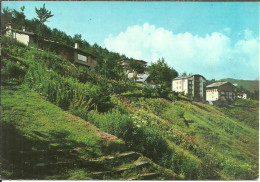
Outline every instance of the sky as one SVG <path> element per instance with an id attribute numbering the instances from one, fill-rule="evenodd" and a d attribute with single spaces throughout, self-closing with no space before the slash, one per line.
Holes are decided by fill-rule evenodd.
<path id="1" fill-rule="evenodd" d="M 67 33 L 69 35 L 81 34 L 83 38 L 91 44 L 95 43 L 111 51 L 117 52 L 132 58 L 146 60 L 149 64 L 155 62 L 159 59 L 164 58 L 168 65 L 172 67 L 180 73 L 186 72 L 187 73 L 200 74 L 209 79 L 235 78 L 237 79 L 252 80 L 259 79 L 259 12 L 260 4 L 257 2 L 60 2 L 50 1 L 46 2 L 40 1 L 36 2 L 24 1 L 3 1 L 2 8 L 6 7 L 18 10 L 24 5 L 26 18 L 29 19 L 36 18 L 35 7 L 40 8 L 45 3 L 46 8 L 55 15 L 45 24 L 51 28 L 56 28 Z"/>

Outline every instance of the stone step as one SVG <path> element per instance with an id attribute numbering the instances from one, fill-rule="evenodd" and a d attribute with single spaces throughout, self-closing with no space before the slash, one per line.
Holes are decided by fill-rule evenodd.
<path id="1" fill-rule="evenodd" d="M 96 159 L 90 159 L 89 161 L 100 164 L 105 165 L 109 168 L 109 167 L 111 168 L 115 166 L 119 165 L 123 163 L 126 163 L 137 160 L 141 155 L 138 153 L 131 151 L 130 152 L 120 153 L 119 153 L 112 155 L 106 156 Z"/>
<path id="2" fill-rule="evenodd" d="M 149 167 L 150 165 L 150 163 L 146 161 L 138 161 L 134 162 L 135 167 L 138 168 Z"/>
<path id="3" fill-rule="evenodd" d="M 158 177 L 158 173 L 152 172 L 154 173 L 146 173 L 140 174 L 136 177 L 127 179 L 128 180 L 156 180 L 156 177 Z"/>
<path id="4" fill-rule="evenodd" d="M 112 170 L 105 171 L 105 173 L 104 173 L 101 171 L 96 172 L 92 172 L 94 180 L 95 179 L 103 179 L 103 175 L 105 175 L 114 176 L 119 175 L 125 172 L 138 171 L 144 169 L 142 168 L 150 167 L 150 163 L 146 161 L 136 161 L 133 163 L 131 163 L 132 165 L 128 167 L 121 167 L 110 169 Z M 155 174 L 151 173 L 147 173 L 147 174 L 138 175 L 138 178 L 135 179 L 137 179 L 141 178 L 148 179 L 148 178 L 155 179 Z"/>
<path id="5" fill-rule="evenodd" d="M 103 176 L 107 175 L 111 175 L 111 171 L 101 171 L 99 172 L 92 172 L 91 175 L 93 179 L 95 179 L 102 180 L 103 178 Z"/>
<path id="6" fill-rule="evenodd" d="M 156 180 L 156 178 L 158 175 L 158 173 L 143 173 L 145 174 L 140 174 L 139 177 L 139 179 L 144 180 Z"/>

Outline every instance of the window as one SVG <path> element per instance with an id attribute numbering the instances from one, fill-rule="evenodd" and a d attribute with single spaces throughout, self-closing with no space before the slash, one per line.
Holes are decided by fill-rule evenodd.
<path id="1" fill-rule="evenodd" d="M 78 60 L 82 61 L 87 62 L 87 57 L 82 55 L 78 54 Z"/>

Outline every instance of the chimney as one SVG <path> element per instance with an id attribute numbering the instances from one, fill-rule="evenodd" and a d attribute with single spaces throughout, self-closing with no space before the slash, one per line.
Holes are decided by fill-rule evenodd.
<path id="1" fill-rule="evenodd" d="M 25 31 L 25 26 L 22 26 L 22 31 Z"/>
<path id="2" fill-rule="evenodd" d="M 75 43 L 75 49 L 79 49 L 79 43 Z"/>

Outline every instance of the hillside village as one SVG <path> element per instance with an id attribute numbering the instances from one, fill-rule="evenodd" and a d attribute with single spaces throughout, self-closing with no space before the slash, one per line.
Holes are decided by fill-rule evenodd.
<path id="1" fill-rule="evenodd" d="M 247 99 L 247 94 L 242 92 L 237 92 L 236 86 L 226 81 L 212 83 L 206 86 L 207 80 L 204 76 L 197 74 L 192 74 L 190 75 L 180 76 L 173 79 L 172 82 L 172 91 L 177 93 L 181 93 L 188 97 L 191 100 L 197 101 L 212 105 L 222 105 L 231 104 L 235 98 L 240 98 Z M 96 56 L 83 50 L 79 48 L 79 44 L 75 42 L 75 46 L 73 47 L 56 42 L 48 39 L 41 36 L 37 42 L 37 36 L 35 33 L 26 31 L 24 25 L 22 29 L 23 30 L 13 29 L 10 24 L 7 24 L 5 29 L 2 31 L 5 35 L 30 47 L 35 47 L 38 41 L 38 46 L 41 50 L 45 50 L 50 49 L 54 50 L 61 56 L 65 59 L 75 64 L 84 65 L 90 69 L 94 69 L 97 65 L 97 61 L 95 59 Z M 139 84 L 145 84 L 155 88 L 159 86 L 152 83 L 152 80 L 149 80 L 149 73 L 144 73 L 140 74 L 135 71 L 127 70 L 127 65 L 129 65 L 129 62 L 134 60 L 140 63 L 144 68 L 147 66 L 147 62 L 142 60 L 138 60 L 126 58 L 121 58 L 123 59 L 117 60 L 117 64 L 120 64 L 122 67 L 126 76 L 130 79 L 136 77 L 135 82 Z"/>
<path id="2" fill-rule="evenodd" d="M 259 176 L 259 102 L 256 96 L 258 89 L 254 82 L 254 94 L 250 93 L 251 85 L 244 89 L 240 85 L 236 85 L 236 80 L 209 80 L 200 74 L 180 74 L 175 70 L 167 65 L 163 58 L 148 66 L 148 60 L 141 60 L 127 57 L 101 47 L 96 44 L 90 45 L 79 35 L 72 37 L 63 32 L 56 29 L 51 29 L 43 24 L 41 33 L 36 31 L 39 24 L 37 20 L 27 20 L 22 12 L 6 10 L 5 15 L 18 15 L 10 18 L 2 28 L 1 51 L 1 119 L 0 131 L 2 139 L 1 146 L 1 179 L 46 180 L 256 180 Z"/>

